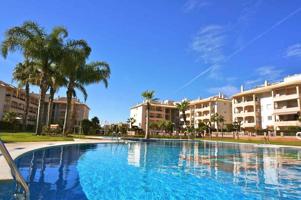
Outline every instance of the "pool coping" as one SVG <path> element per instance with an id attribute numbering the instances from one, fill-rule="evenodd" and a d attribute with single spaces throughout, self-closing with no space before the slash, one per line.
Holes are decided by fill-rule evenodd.
<path id="1" fill-rule="evenodd" d="M 25 142 L 9 143 L 5 143 L 5 144 L 13 159 L 14 160 L 27 153 L 37 150 L 41 149 L 45 149 L 53 147 L 72 145 L 83 144 L 99 144 L 112 143 L 116 143 L 117 141 L 105 139 L 106 140 L 94 139 L 74 139 L 74 141 L 56 141 L 34 142 Z M 11 174 L 11 171 L 6 161 L 2 155 L 0 155 L 0 181 L 6 181 L 13 180 L 13 178 Z"/>

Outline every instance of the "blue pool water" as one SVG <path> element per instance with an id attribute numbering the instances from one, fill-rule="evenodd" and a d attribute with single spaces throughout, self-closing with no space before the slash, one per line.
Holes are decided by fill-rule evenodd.
<path id="1" fill-rule="evenodd" d="M 106 199 L 204 199 L 212 200 L 239 199 L 301 199 L 301 149 L 283 148 L 262 148 L 251 145 L 243 145 L 223 143 L 197 142 L 160 141 L 156 142 L 144 143 L 137 142 L 125 144 L 118 144 L 76 145 L 44 149 L 28 153 L 17 159 L 16 163 L 29 185 L 31 192 L 31 199 L 35 200 L 66 199 L 76 200 L 83 199 L 95 200 Z"/>

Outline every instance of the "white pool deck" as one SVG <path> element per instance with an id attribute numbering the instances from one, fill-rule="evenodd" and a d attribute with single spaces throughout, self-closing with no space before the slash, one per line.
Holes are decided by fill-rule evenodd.
<path id="1" fill-rule="evenodd" d="M 13 159 L 15 159 L 19 156 L 25 153 L 36 149 L 48 147 L 64 145 L 73 144 L 90 144 L 103 143 L 107 143 L 116 142 L 116 139 L 115 141 L 108 139 L 96 138 L 90 139 L 74 139 L 74 141 L 58 141 L 52 142 L 53 141 L 44 142 L 25 142 L 9 143 L 5 143 L 5 145 L 10 153 Z M 3 180 L 12 180 L 13 178 L 9 167 L 3 155 L 0 155 L 0 181 Z"/>

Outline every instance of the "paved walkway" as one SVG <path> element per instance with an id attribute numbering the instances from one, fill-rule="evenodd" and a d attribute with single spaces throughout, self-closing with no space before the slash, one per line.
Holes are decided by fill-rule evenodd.
<path id="1" fill-rule="evenodd" d="M 54 142 L 50 141 L 46 142 L 27 142 L 11 143 L 7 143 L 5 144 L 13 159 L 17 158 L 20 155 L 29 151 L 45 147 L 57 146 L 59 145 L 74 144 L 93 143 L 97 143 L 114 142 L 114 141 L 107 139 L 100 139 L 96 138 L 94 139 L 74 139 L 74 141 L 64 141 Z M 4 157 L 0 154 L 0 181 L 3 180 L 9 180 L 13 179 L 12 175 L 11 174 L 10 169 Z"/>

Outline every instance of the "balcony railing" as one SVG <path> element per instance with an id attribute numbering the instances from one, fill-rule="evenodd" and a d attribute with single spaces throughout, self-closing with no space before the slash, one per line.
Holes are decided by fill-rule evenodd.
<path id="1" fill-rule="evenodd" d="M 282 95 L 276 94 L 274 97 L 274 101 L 282 101 L 294 99 L 298 99 L 299 98 L 299 94 L 295 93 L 297 94 Z"/>

